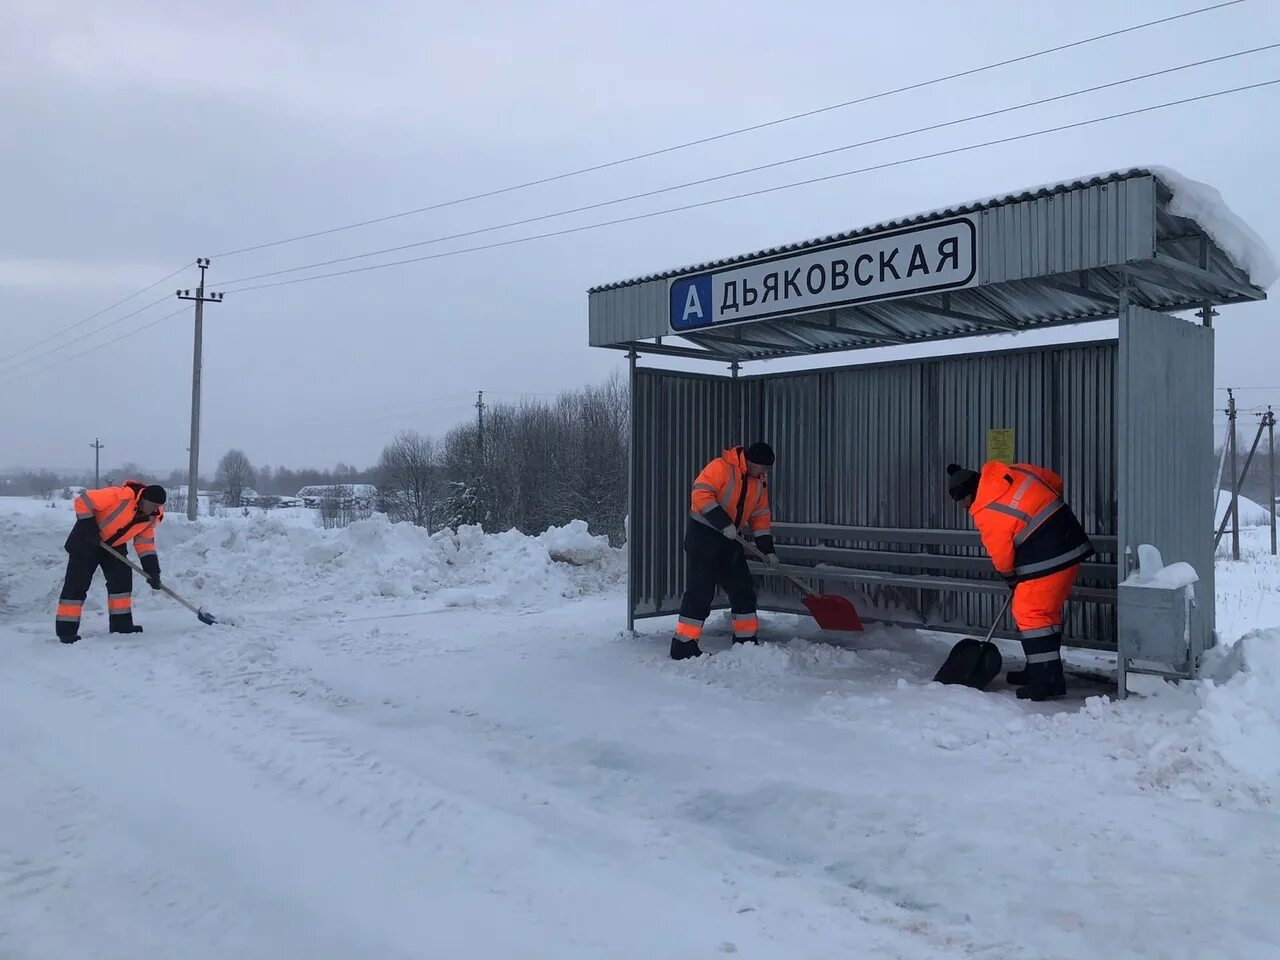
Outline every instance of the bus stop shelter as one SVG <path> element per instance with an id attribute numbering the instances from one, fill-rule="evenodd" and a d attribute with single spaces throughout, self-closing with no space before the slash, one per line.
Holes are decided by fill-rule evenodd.
<path id="1" fill-rule="evenodd" d="M 1129 169 L 934 211 L 821 238 L 597 287 L 589 291 L 590 344 L 629 354 L 631 400 L 627 621 L 677 614 L 685 584 L 682 542 L 691 484 L 702 465 L 728 447 L 763 438 L 777 451 L 770 491 L 781 570 L 809 580 L 818 591 L 850 595 L 864 619 L 954 633 L 986 629 L 1008 592 L 983 552 L 969 516 L 945 494 L 945 465 L 952 461 L 977 469 L 988 458 L 1045 465 L 1064 476 L 1066 495 L 1098 551 L 1082 569 L 1065 618 L 1065 645 L 1117 651 L 1119 693 L 1124 695 L 1126 670 L 1194 678 L 1202 652 L 1214 644 L 1214 440 L 1213 433 L 1214 307 L 1265 298 L 1265 247 L 1206 188 L 1163 169 Z M 1198 574 L 1177 629 L 1153 630 L 1147 594 L 1124 588 L 1144 543 L 1158 548 L 1166 565 L 1185 560 Z M 1037 330 L 1116 319 L 1117 334 L 1050 346 L 984 345 L 984 352 L 944 353 L 940 341 Z M 762 610 L 803 613 L 798 594 L 784 581 L 754 564 Z M 913 358 L 844 366 L 816 365 L 823 354 L 911 344 Z M 759 361 L 812 357 L 809 369 L 770 374 Z M 706 373 L 663 368 L 664 358 L 707 361 Z M 997 636 L 1013 636 L 1008 620 Z"/>

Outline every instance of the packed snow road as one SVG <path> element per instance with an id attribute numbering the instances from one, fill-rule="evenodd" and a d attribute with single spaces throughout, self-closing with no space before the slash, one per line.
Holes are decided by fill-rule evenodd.
<path id="1" fill-rule="evenodd" d="M 107 636 L 100 583 L 90 595 L 83 642 L 67 648 L 51 640 L 51 601 L 58 591 L 61 517 L 0 511 L 8 567 L 0 573 L 0 957 L 720 957 L 1270 957 L 1280 942 L 1280 706 L 1280 632 L 1249 639 L 1252 671 L 1223 687 L 1173 690 L 1116 704 L 1083 689 L 1069 702 L 1028 706 L 1003 688 L 984 694 L 927 684 L 946 641 L 875 629 L 847 650 L 808 642 L 803 622 L 770 617 L 765 647 L 732 650 L 722 623 L 700 662 L 667 661 L 668 623 L 643 624 L 639 639 L 621 635 L 617 557 L 570 530 L 545 539 L 488 537 L 435 546 L 385 524 L 328 532 L 226 520 L 170 531 L 166 580 L 239 617 L 239 626 L 204 627 L 173 601 L 138 590 L 139 636 Z M 1277 577 L 1266 557 L 1224 580 L 1230 590 Z M 1279 614 L 1269 585 L 1256 609 Z"/>

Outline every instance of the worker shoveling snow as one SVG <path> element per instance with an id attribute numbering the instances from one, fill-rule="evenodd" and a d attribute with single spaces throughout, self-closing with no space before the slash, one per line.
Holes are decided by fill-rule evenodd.
<path id="1" fill-rule="evenodd" d="M 166 583 L 244 621 L 238 629 L 206 628 L 165 595 L 141 589 L 136 605 L 145 634 L 107 635 L 105 597 L 89 595 L 80 643 L 63 647 L 51 635 L 71 508 L 0 499 L 3 670 L 0 679 L 0 957 L 353 956 L 689 957 L 1122 958 L 1162 956 L 1267 957 L 1280 939 L 1280 915 L 1272 908 L 1280 853 L 1280 566 L 1246 534 L 1246 562 L 1217 568 L 1226 640 L 1240 643 L 1248 669 L 1219 684 L 1159 685 L 1122 703 L 1081 690 L 1053 703 L 1020 702 L 1006 686 L 983 692 L 930 682 L 952 639 L 872 625 L 842 646 L 829 645 L 809 618 L 761 615 L 758 644 L 732 644 L 733 616 L 712 613 L 700 640 L 710 656 L 670 661 L 671 619 L 641 623 L 638 638 L 623 634 L 624 555 L 578 525 L 536 536 L 425 532 L 378 518 L 324 531 L 304 512 L 165 522 L 158 537 Z"/>

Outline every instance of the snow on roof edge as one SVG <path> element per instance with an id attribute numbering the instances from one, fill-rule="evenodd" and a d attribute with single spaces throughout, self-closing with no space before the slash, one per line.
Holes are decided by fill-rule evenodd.
<path id="1" fill-rule="evenodd" d="M 1052 181 L 939 208 L 925 210 L 849 230 L 733 256 L 718 258 L 590 287 L 588 294 L 630 286 L 652 280 L 676 277 L 753 260 L 758 258 L 876 233 L 933 219 L 956 215 L 1046 195 L 1148 175 L 1157 177 L 1169 190 L 1173 197 L 1168 210 L 1175 215 L 1196 220 L 1237 266 L 1246 271 L 1254 284 L 1266 291 L 1280 276 L 1280 265 L 1264 240 L 1228 207 L 1217 190 L 1164 165 L 1141 165 L 1114 169 L 1068 180 Z"/>
<path id="2" fill-rule="evenodd" d="M 1280 277 L 1280 263 L 1264 240 L 1242 219 L 1231 210 L 1218 190 L 1207 184 L 1192 179 L 1166 166 L 1148 164 L 1147 168 L 1171 190 L 1172 198 L 1167 208 L 1171 214 L 1196 221 L 1232 261 L 1238 267 L 1247 273 L 1252 283 L 1265 291 Z"/>

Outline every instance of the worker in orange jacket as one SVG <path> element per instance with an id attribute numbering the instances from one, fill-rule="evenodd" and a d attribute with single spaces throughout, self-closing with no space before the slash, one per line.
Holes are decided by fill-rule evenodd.
<path id="1" fill-rule="evenodd" d="M 56 613 L 55 630 L 60 641 L 66 645 L 78 641 L 83 605 L 96 570 L 102 567 L 108 594 L 109 630 L 113 633 L 135 633 L 143 631 L 132 619 L 132 567 L 102 549 L 103 544 L 123 557 L 131 540 L 152 590 L 160 590 L 161 574 L 155 543 L 155 528 L 164 518 L 165 489 L 157 485 L 145 486 L 136 480 L 128 480 L 123 485 L 88 490 L 75 500 L 76 521 L 64 545 L 69 557 L 63 586 Z"/>
<path id="2" fill-rule="evenodd" d="M 778 565 L 771 530 L 771 514 L 767 490 L 767 475 L 776 458 L 767 443 L 757 442 L 747 447 L 734 447 L 708 463 L 698 475 L 692 487 L 684 545 L 686 556 L 686 587 L 670 651 L 671 658 L 678 660 L 702 655 L 699 641 L 718 584 L 726 593 L 732 606 L 734 642 L 755 642 L 759 626 L 755 590 L 742 545 L 738 541 L 739 531 L 748 532 L 771 566 Z"/>
<path id="3" fill-rule="evenodd" d="M 1009 672 L 1007 680 L 1018 687 L 1017 697 L 1037 701 L 1063 696 L 1066 690 L 1061 657 L 1063 609 L 1082 562 L 1095 552 L 1081 524 L 1063 498 L 1063 479 L 1052 471 L 1038 466 L 988 461 L 979 474 L 955 464 L 947 466 L 949 495 L 969 510 L 995 568 L 1013 588 L 1012 611 L 1026 658 L 1026 670 Z"/>

